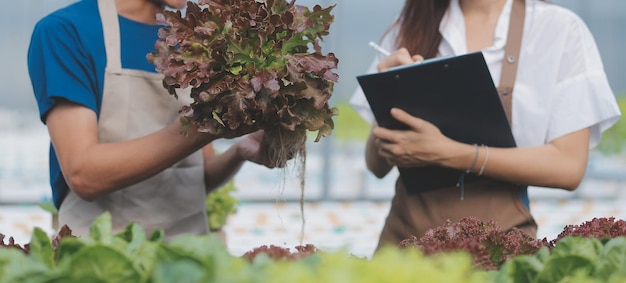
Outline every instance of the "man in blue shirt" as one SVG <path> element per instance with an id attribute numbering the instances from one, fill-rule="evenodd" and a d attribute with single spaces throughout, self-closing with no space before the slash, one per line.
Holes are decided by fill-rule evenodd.
<path id="1" fill-rule="evenodd" d="M 231 179 L 246 160 L 270 167 L 274 167 L 260 143 L 263 133 L 259 131 L 249 135 L 220 155 L 215 155 L 211 143 L 217 137 L 190 129 L 188 136 L 183 136 L 178 112 L 182 106 L 191 102 L 181 95 L 178 101 L 162 86 L 162 77 L 146 59 L 146 55 L 153 51 L 159 27 L 155 17 L 166 7 L 183 8 L 186 0 L 83 0 L 48 15 L 37 24 L 32 35 L 28 56 L 29 71 L 42 122 L 47 125 L 51 137 L 50 160 L 50 178 L 54 202 L 59 210 L 59 225 L 67 224 L 77 235 L 86 235 L 92 220 L 107 210 L 112 215 L 114 230 L 119 231 L 131 222 L 139 223 L 145 230 L 164 229 L 167 238 L 184 233 L 208 233 L 204 202 L 206 194 Z"/>

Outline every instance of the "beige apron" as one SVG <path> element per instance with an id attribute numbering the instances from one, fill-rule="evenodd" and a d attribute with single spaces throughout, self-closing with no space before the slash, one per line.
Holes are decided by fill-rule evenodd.
<path id="1" fill-rule="evenodd" d="M 185 233 L 201 234 L 209 232 L 205 210 L 205 187 L 202 154 L 198 151 L 164 171 L 140 183 L 116 191 L 91 202 L 84 201 L 70 191 L 60 207 L 59 216 L 60 225 L 67 224 L 75 235 L 88 235 L 89 227 L 94 219 L 106 211 L 111 212 L 114 232 L 122 230 L 131 222 L 139 223 L 148 234 L 157 229 L 164 229 L 166 238 Z M 190 102 L 181 94 L 178 101 L 163 87 L 161 74 L 121 68 L 120 34 L 118 16 L 114 0 L 98 0 L 103 27 L 107 62 L 104 81 L 103 98 L 98 126 L 100 143 L 110 143 L 128 140 L 144 136 L 159 130 L 178 119 L 181 106 Z"/>
<path id="2" fill-rule="evenodd" d="M 522 202 L 522 194 L 526 192 L 526 187 L 503 182 L 487 178 L 480 178 L 475 181 L 464 184 L 463 200 L 461 197 L 461 189 L 455 186 L 442 188 L 425 192 L 408 192 L 399 178 L 396 183 L 396 191 L 391 203 L 391 208 L 380 237 L 377 250 L 386 245 L 396 245 L 411 236 L 422 237 L 428 229 L 443 225 L 447 219 L 457 223 L 463 217 L 473 216 L 483 221 L 495 220 L 500 227 L 506 231 L 516 227 L 536 238 L 537 225 L 528 208 Z M 512 125 L 512 96 L 519 57 L 524 26 L 525 8 L 525 0 L 514 0 L 505 50 L 505 57 L 503 62 L 501 79 L 499 84 L 498 92 L 509 121 Z"/>

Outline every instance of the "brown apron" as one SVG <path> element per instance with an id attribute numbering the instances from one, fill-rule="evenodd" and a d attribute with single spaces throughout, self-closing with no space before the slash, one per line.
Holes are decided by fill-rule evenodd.
<path id="1" fill-rule="evenodd" d="M 378 248 L 388 244 L 396 245 L 411 236 L 422 237 L 427 230 L 443 225 L 447 219 L 453 222 L 458 222 L 461 218 L 472 216 L 484 221 L 495 220 L 503 230 L 509 230 L 514 227 L 520 228 L 531 236 L 536 237 L 537 225 L 526 205 L 522 203 L 521 198 L 522 188 L 506 183 L 490 179 L 482 179 L 465 185 L 465 192 L 462 200 L 458 186 L 448 187 L 420 193 L 408 194 L 400 179 L 397 180 L 395 194 L 391 202 L 391 207 L 379 240 Z"/>
<path id="2" fill-rule="evenodd" d="M 88 235 L 90 225 L 95 218 L 107 211 L 111 213 L 114 232 L 122 230 L 131 222 L 139 223 L 149 234 L 156 229 L 164 229 L 166 238 L 184 233 L 203 234 L 209 232 L 204 203 L 206 194 L 205 189 L 202 153 L 198 151 L 164 171 L 142 182 L 119 190 L 91 202 L 84 201 L 74 193 L 70 191 L 60 207 L 59 216 L 60 225 L 67 224 L 75 235 Z M 178 102 L 162 85 L 163 75 L 136 70 L 122 69 L 121 60 L 119 22 L 114 0 L 99 0 L 98 4 L 103 26 L 107 63 L 103 91 L 103 100 L 98 125 L 100 143 L 112 143 L 133 139 L 153 133 L 178 120 L 180 108 L 185 104 L 189 104 L 188 96 L 180 95 Z"/>
<path id="3" fill-rule="evenodd" d="M 515 227 L 519 228 L 530 235 L 536 238 L 537 225 L 528 208 L 522 201 L 522 196 L 526 195 L 526 187 L 486 178 L 481 178 L 475 181 L 464 184 L 462 198 L 460 188 L 456 186 L 440 188 L 432 191 L 408 193 L 400 178 L 396 181 L 396 191 L 391 203 L 390 211 L 380 236 L 377 250 L 387 244 L 396 245 L 411 236 L 422 237 L 427 230 L 443 225 L 447 219 L 455 223 L 464 217 L 473 216 L 484 221 L 495 220 L 503 230 L 509 230 Z M 521 0 L 514 0 L 512 9 L 500 83 L 498 89 L 502 103 L 510 123 L 512 124 L 512 96 L 520 50 L 525 16 L 525 2 Z"/>

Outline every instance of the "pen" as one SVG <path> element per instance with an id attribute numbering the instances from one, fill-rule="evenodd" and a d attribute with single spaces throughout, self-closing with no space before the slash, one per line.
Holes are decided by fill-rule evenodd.
<path id="1" fill-rule="evenodd" d="M 389 56 L 390 54 L 390 52 L 386 50 L 374 42 L 370 40 L 369 45 L 372 47 L 377 51 L 386 56 Z"/>

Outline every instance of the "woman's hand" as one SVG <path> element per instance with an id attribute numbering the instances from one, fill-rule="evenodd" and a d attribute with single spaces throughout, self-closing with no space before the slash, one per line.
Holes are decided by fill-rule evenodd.
<path id="1" fill-rule="evenodd" d="M 390 68 L 395 67 L 401 65 L 411 64 L 419 61 L 423 61 L 425 59 L 420 55 L 411 55 L 406 48 L 400 48 L 385 58 L 379 63 L 377 67 L 379 72 L 385 71 Z"/>
<path id="2" fill-rule="evenodd" d="M 408 126 L 410 130 L 391 130 L 384 128 L 375 128 L 372 132 L 380 156 L 386 159 L 389 164 L 401 167 L 413 167 L 439 164 L 441 160 L 446 159 L 445 150 L 453 141 L 443 135 L 435 125 L 424 120 L 410 115 L 404 111 L 396 108 L 392 108 L 391 113 L 392 117 L 402 123 Z"/>

